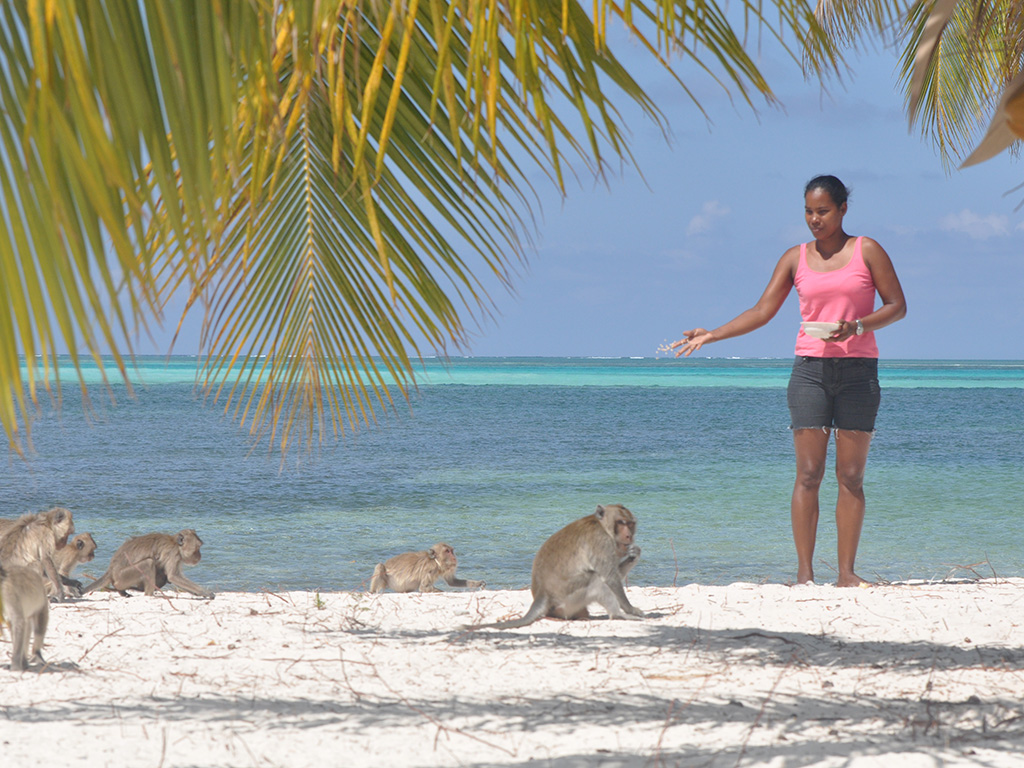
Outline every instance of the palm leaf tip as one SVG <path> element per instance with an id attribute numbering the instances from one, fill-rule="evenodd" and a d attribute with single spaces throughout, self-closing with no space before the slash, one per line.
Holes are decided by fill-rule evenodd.
<path id="1" fill-rule="evenodd" d="M 982 140 L 974 150 L 964 161 L 961 167 L 967 167 L 988 160 L 1005 150 L 1016 141 L 1024 138 L 1024 69 L 1010 83 L 1005 90 L 986 133 Z"/>

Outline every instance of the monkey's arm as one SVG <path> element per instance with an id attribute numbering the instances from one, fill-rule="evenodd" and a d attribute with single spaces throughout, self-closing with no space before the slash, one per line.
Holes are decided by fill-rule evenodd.
<path id="1" fill-rule="evenodd" d="M 485 586 L 485 582 L 480 580 L 467 580 L 458 578 L 454 574 L 444 578 L 448 585 L 454 587 L 482 588 Z"/>
<path id="2" fill-rule="evenodd" d="M 62 582 L 67 589 L 67 592 L 73 597 L 80 597 L 83 593 L 83 587 L 82 582 L 64 575 L 60 576 Z"/>
<path id="3" fill-rule="evenodd" d="M 41 557 L 41 563 L 43 568 L 44 576 L 50 580 L 54 587 L 57 602 L 63 602 L 65 599 L 65 593 L 63 584 L 60 577 L 59 572 L 52 558 L 45 555 Z"/>
<path id="4" fill-rule="evenodd" d="M 641 552 L 641 548 L 633 543 L 628 549 L 627 553 L 623 560 L 618 565 L 619 572 L 621 577 L 625 578 L 628 573 L 639 559 Z"/>
<path id="5" fill-rule="evenodd" d="M 184 590 L 201 597 L 212 599 L 215 597 L 215 593 L 197 584 L 186 577 L 179 571 L 168 575 L 169 581 L 177 587 Z"/>
<path id="6" fill-rule="evenodd" d="M 625 614 L 622 616 L 615 616 L 614 604 L 607 604 L 604 606 L 609 612 L 612 618 L 628 618 L 632 617 L 641 618 L 645 617 L 645 613 L 631 604 L 628 599 L 625 592 L 624 586 L 620 578 L 612 577 L 605 580 L 605 582 L 618 605 Z"/>

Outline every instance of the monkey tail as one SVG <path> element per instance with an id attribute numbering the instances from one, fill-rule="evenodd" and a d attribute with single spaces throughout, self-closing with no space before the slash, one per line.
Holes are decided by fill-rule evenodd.
<path id="1" fill-rule="evenodd" d="M 506 629 L 523 627 L 531 624 L 548 614 L 549 604 L 547 597 L 542 596 L 536 598 L 526 613 L 518 619 L 486 624 L 474 625 L 468 625 L 463 629 L 472 630 L 489 628 L 502 629 Z"/>
<path id="2" fill-rule="evenodd" d="M 378 563 L 375 567 L 370 586 L 370 592 L 375 593 L 379 593 L 384 591 L 387 585 L 387 575 L 385 567 L 383 563 Z"/>
<path id="3" fill-rule="evenodd" d="M 109 568 L 101 577 L 81 590 L 81 594 L 83 595 L 103 589 L 112 583 L 112 572 Z"/>

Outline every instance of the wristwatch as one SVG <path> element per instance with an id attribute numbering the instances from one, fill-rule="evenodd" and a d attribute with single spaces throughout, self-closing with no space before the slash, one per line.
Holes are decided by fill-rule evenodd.
<path id="1" fill-rule="evenodd" d="M 862 335 L 864 332 L 864 327 L 861 319 L 856 319 L 856 335 Z"/>

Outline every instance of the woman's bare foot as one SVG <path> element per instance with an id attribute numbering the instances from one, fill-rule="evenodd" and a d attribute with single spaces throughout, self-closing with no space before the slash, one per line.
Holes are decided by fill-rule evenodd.
<path id="1" fill-rule="evenodd" d="M 813 569 L 809 566 L 807 567 L 798 567 L 798 571 L 796 583 L 799 584 L 814 584 L 814 578 Z"/>
<path id="2" fill-rule="evenodd" d="M 866 581 L 854 573 L 843 575 L 841 574 L 837 580 L 837 587 L 851 587 L 870 586 L 871 582 Z"/>

